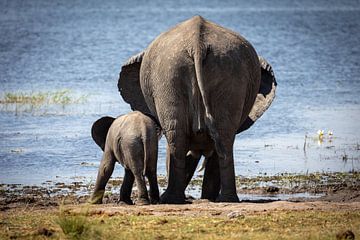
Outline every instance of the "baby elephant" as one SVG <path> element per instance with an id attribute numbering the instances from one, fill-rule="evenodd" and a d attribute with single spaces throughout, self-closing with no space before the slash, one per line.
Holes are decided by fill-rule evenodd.
<path id="1" fill-rule="evenodd" d="M 157 124 L 149 117 L 137 111 L 135 111 L 119 117 L 115 119 L 111 117 L 102 117 L 95 122 L 92 127 L 92 136 L 97 145 L 104 151 L 100 165 L 93 195 L 90 200 L 90 203 L 102 203 L 105 187 L 113 171 L 116 160 L 125 168 L 125 173 L 120 192 L 120 201 L 129 204 L 133 204 L 130 197 L 134 180 L 136 181 L 138 192 L 138 197 L 136 204 L 140 205 L 152 203 L 157 203 L 159 200 L 159 192 L 157 180 L 157 164 L 158 142 L 161 136 L 161 131 Z M 145 175 L 150 183 L 150 200 L 146 188 Z"/>

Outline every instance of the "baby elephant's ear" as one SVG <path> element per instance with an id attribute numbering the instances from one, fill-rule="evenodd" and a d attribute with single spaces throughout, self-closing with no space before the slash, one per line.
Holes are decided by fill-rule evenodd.
<path id="1" fill-rule="evenodd" d="M 106 139 L 107 134 L 109 129 L 115 118 L 107 116 L 106 116 L 104 117 L 103 117 L 94 122 L 92 126 L 91 133 L 93 139 L 98 146 L 104 151 Z"/>
<path id="2" fill-rule="evenodd" d="M 274 73 L 271 66 L 263 57 L 259 56 L 259 60 L 261 68 L 261 79 L 260 88 L 253 106 L 251 111 L 249 115 L 245 121 L 240 127 L 237 132 L 238 133 L 246 130 L 253 125 L 255 121 L 257 121 L 270 106 L 273 101 L 275 97 L 275 92 L 277 84 Z"/>

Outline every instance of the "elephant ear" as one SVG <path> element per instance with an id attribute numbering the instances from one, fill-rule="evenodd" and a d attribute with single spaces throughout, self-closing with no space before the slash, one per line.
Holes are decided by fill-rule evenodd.
<path id="1" fill-rule="evenodd" d="M 258 120 L 268 108 L 269 108 L 275 97 L 275 92 L 277 84 L 274 73 L 271 66 L 263 57 L 259 56 L 259 60 L 261 67 L 261 79 L 260 88 L 253 106 L 251 111 L 249 115 L 245 121 L 240 127 L 237 132 L 238 133 L 246 130 L 252 126 L 256 120 Z"/>
<path id="2" fill-rule="evenodd" d="M 98 146 L 104 151 L 107 134 L 111 125 L 115 119 L 115 118 L 107 116 L 106 116 L 104 117 L 103 117 L 94 122 L 92 126 L 91 133 L 93 139 Z"/>
<path id="3" fill-rule="evenodd" d="M 143 56 L 145 52 L 143 51 L 127 60 L 125 64 L 122 65 L 120 75 L 119 73 L 118 88 L 120 93 L 125 102 L 130 104 L 132 110 L 137 110 L 143 113 L 150 113 L 144 98 L 140 85 L 140 69 Z"/>

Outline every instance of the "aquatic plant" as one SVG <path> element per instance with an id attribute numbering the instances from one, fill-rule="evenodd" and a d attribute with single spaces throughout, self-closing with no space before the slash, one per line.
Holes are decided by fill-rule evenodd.
<path id="1" fill-rule="evenodd" d="M 325 134 L 325 131 L 321 129 L 317 131 L 317 134 L 315 138 L 314 136 L 314 141 L 315 139 L 318 143 L 318 145 L 322 145 L 322 144 L 324 141 L 325 140 L 329 141 L 327 142 L 332 142 L 333 138 L 333 132 L 332 130 L 328 130 L 327 134 Z M 307 136 L 308 135 L 305 135 L 305 139 Z"/>
<path id="2" fill-rule="evenodd" d="M 35 92 L 29 93 L 23 92 L 13 93 L 9 92 L 4 94 L 4 98 L 0 99 L 0 104 L 26 104 L 35 105 L 58 104 L 63 105 L 81 103 L 85 102 L 88 96 L 86 95 L 82 95 L 79 97 L 75 97 L 69 89 L 65 89 L 61 90 L 45 92 Z"/>
<path id="3" fill-rule="evenodd" d="M 319 140 L 320 139 L 324 137 L 324 130 L 318 130 L 317 132 Z"/>

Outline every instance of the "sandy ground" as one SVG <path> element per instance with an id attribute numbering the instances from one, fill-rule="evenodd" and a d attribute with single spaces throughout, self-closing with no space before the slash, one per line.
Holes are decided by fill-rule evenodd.
<path id="1" fill-rule="evenodd" d="M 187 215 L 191 216 L 204 215 L 214 216 L 217 215 L 226 216 L 231 213 L 238 214 L 258 213 L 270 211 L 293 210 L 305 210 L 309 209 L 320 210 L 327 210 L 332 209 L 337 210 L 348 209 L 360 210 L 360 184 L 359 173 L 354 174 L 349 174 L 341 178 L 335 177 L 335 181 L 331 182 L 328 180 L 326 184 L 312 183 L 306 180 L 306 184 L 293 186 L 292 188 L 284 187 L 265 186 L 261 188 L 257 187 L 247 187 L 239 188 L 239 194 L 251 194 L 251 196 L 258 196 L 248 200 L 243 199 L 240 203 L 214 203 L 199 199 L 189 198 L 189 203 L 181 205 L 168 205 L 164 204 L 144 206 L 128 205 L 118 204 L 117 202 L 119 197 L 118 192 L 111 194 L 107 194 L 104 198 L 104 204 L 100 205 L 88 205 L 86 203 L 93 188 L 85 188 L 82 195 L 78 192 L 85 187 L 79 183 L 66 186 L 58 183 L 54 184 L 53 188 L 33 186 L 5 185 L 1 185 L 0 198 L 0 212 L 13 211 L 26 208 L 39 209 L 55 209 L 63 206 L 70 211 L 84 211 L 85 208 L 90 213 L 96 214 L 101 213 L 109 215 L 119 214 L 170 215 Z M 305 193 L 314 192 L 321 195 L 315 198 L 303 197 L 302 198 L 296 197 L 299 192 Z M 285 199 L 270 198 L 266 196 L 276 196 L 281 193 L 285 193 L 293 197 Z M 119 181 L 114 186 L 120 186 Z M 136 198 L 136 190 L 133 197 Z M 63 189 L 68 191 L 62 192 Z"/>
<path id="2" fill-rule="evenodd" d="M 58 196 L 53 198 L 27 198 L 15 197 L 12 199 L 1 198 L 0 210 L 4 212 L 10 211 L 10 212 L 27 209 L 51 209 L 55 210 L 62 206 L 64 211 L 76 213 L 85 212 L 91 215 L 103 214 L 108 216 L 119 215 L 144 215 L 167 216 L 183 215 L 184 216 L 213 216 L 236 217 L 249 214 L 258 214 L 279 211 L 289 211 L 320 210 L 328 211 L 333 209 L 335 211 L 349 210 L 360 211 L 360 191 L 357 189 L 343 189 L 325 195 L 322 197 L 314 199 L 305 198 L 293 199 L 286 201 L 256 200 L 249 200 L 238 203 L 216 203 L 201 199 L 191 200 L 189 204 L 176 205 L 162 204 L 142 206 L 119 204 L 114 201 L 109 201 L 112 203 L 97 205 L 92 205 L 86 204 L 87 197 L 77 197 L 73 196 L 63 197 Z"/>
<path id="3" fill-rule="evenodd" d="M 79 205 L 70 205 L 65 207 L 65 211 L 72 213 L 78 213 L 85 212 L 90 215 L 105 215 L 109 216 L 120 215 L 143 215 L 166 216 L 220 216 L 232 218 L 239 217 L 243 215 L 248 215 L 259 214 L 278 211 L 292 211 L 317 210 L 328 211 L 333 209 L 337 211 L 349 210 L 358 211 L 360 210 L 360 202 L 349 202 L 343 203 L 322 201 L 304 202 L 277 201 L 266 203 L 252 203 L 248 202 L 242 203 L 214 203 L 200 200 L 196 200 L 192 204 L 176 205 L 170 205 L 166 204 L 160 205 L 136 206 L 116 205 L 112 204 L 94 205 L 83 205 L 79 209 Z"/>
<path id="4" fill-rule="evenodd" d="M 66 232 L 57 222 L 61 216 L 68 216 L 65 223 L 76 224 L 70 219 L 85 215 L 91 229 L 101 229 L 102 223 L 110 221 L 115 223 L 115 228 L 103 229 L 99 233 L 112 236 L 120 236 L 119 233 L 134 237 L 135 233 L 139 240 L 146 236 L 161 235 L 153 239 L 172 239 L 171 230 L 165 238 L 160 234 L 162 230 L 175 227 L 188 238 L 201 237 L 205 239 L 225 239 L 229 236 L 238 239 L 233 236 L 248 236 L 248 239 L 262 239 L 266 236 L 276 240 L 280 236 L 284 239 L 293 239 L 294 233 L 300 239 L 312 238 L 327 239 L 331 237 L 338 239 L 355 239 L 355 235 L 359 235 L 357 217 L 360 212 L 360 186 L 356 180 L 355 184 L 342 183 L 332 187 L 327 186 L 322 187 L 316 186 L 316 192 L 321 193 L 321 197 L 311 198 L 307 197 L 299 198 L 292 197 L 287 200 L 274 200 L 267 197 L 284 192 L 289 193 L 298 191 L 299 187 L 295 189 L 284 189 L 272 187 L 245 189 L 240 190 L 240 194 L 251 193 L 254 198 L 249 200 L 243 200 L 238 203 L 217 203 L 199 199 L 188 198 L 188 203 L 176 205 L 161 204 L 141 206 L 118 203 L 118 194 L 110 194 L 105 197 L 104 204 L 95 205 L 86 203 L 89 198 L 89 194 L 79 195 L 75 192 L 62 194 L 57 190 L 51 191 L 47 188 L 43 188 L 24 186 L 4 186 L 0 193 L 0 238 L 25 238 L 42 239 L 49 236 L 61 239 L 66 238 Z M 189 220 L 195 226 L 205 226 L 217 227 L 213 224 L 214 220 L 234 223 L 231 228 L 220 234 L 212 233 L 197 234 L 189 231 Z M 126 232 L 116 232 L 123 219 L 134 219 L 144 225 L 140 234 L 135 225 Z M 249 220 L 263 221 L 267 224 L 267 218 L 275 219 L 271 226 L 266 228 L 261 225 L 259 229 L 255 228 L 254 222 L 248 223 Z M 168 222 L 167 218 L 177 220 L 175 225 L 162 225 Z M 307 221 L 304 227 L 296 227 L 299 222 Z M 154 219 L 161 225 L 156 225 L 156 231 L 152 227 Z M 331 225 L 331 229 L 323 228 L 324 224 Z M 307 192 L 314 190 L 310 187 L 303 190 Z M 248 227 L 255 230 L 249 232 L 245 231 Z M 309 216 L 313 216 L 318 219 L 309 220 Z M 285 218 L 292 223 L 283 223 Z M 345 238 L 350 234 L 354 238 Z M 265 233 L 261 229 L 269 229 Z M 244 227 L 238 229 L 239 224 Z M 310 232 L 314 235 L 306 234 Z"/>

